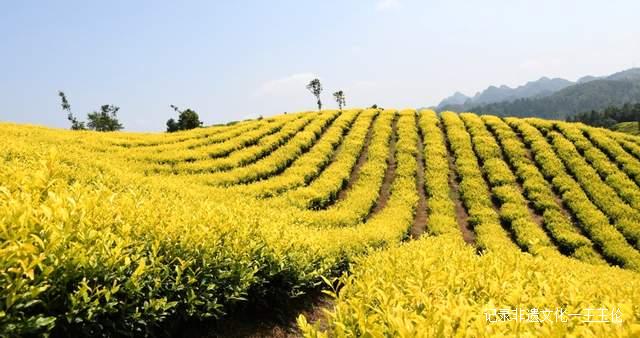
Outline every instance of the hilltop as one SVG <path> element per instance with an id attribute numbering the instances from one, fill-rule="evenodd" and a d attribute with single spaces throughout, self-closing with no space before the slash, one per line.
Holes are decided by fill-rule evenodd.
<path id="1" fill-rule="evenodd" d="M 3 146 L 0 150 L 0 251 L 0 307 L 0 336 L 50 334 L 68 336 L 171 334 L 176 335 L 252 335 L 408 336 L 511 334 L 516 330 L 527 335 L 556 336 L 566 334 L 620 336 L 637 334 L 640 272 L 640 138 L 576 123 L 435 112 L 430 110 L 350 109 L 295 113 L 167 134 L 73 131 L 0 123 Z M 496 308 L 564 309 L 569 313 L 585 313 L 584 304 L 606 309 L 609 320 L 623 320 L 620 324 L 586 325 L 574 316 L 565 323 L 545 324 L 498 323 Z M 321 290 L 328 291 L 330 297 L 318 297 Z"/>

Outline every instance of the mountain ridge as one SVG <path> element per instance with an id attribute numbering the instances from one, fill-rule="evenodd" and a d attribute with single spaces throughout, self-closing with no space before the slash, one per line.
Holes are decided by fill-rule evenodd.
<path id="1" fill-rule="evenodd" d="M 479 113 L 493 114 L 503 116 L 532 116 L 548 118 L 564 118 L 580 112 L 596 109 L 603 109 L 610 105 L 640 102 L 640 68 L 632 68 L 605 76 L 598 77 L 589 75 L 581 77 L 575 82 L 559 78 L 550 79 L 544 76 L 535 81 L 530 81 L 523 85 L 513 88 L 504 85 L 499 87 L 491 86 L 460 104 L 460 98 L 465 94 L 459 93 L 457 101 L 444 100 L 435 108 L 439 111 L 449 110 L 456 111 L 473 111 Z"/>

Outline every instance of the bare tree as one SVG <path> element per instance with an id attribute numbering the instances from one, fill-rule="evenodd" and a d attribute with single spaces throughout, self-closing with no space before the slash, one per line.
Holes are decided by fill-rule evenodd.
<path id="1" fill-rule="evenodd" d="M 340 90 L 334 93 L 333 94 L 333 95 L 335 99 L 338 104 L 340 110 L 342 110 L 343 106 L 346 106 L 346 101 L 344 93 L 342 90 Z"/>
<path id="2" fill-rule="evenodd" d="M 322 104 L 320 97 L 320 95 L 322 91 L 322 86 L 319 79 L 316 78 L 311 81 L 310 82 L 306 87 L 316 98 L 319 111 L 321 110 Z"/>
<path id="3" fill-rule="evenodd" d="M 74 130 L 85 130 L 86 128 L 85 123 L 81 121 L 80 121 L 72 114 L 71 107 L 64 92 L 60 91 L 58 93 L 61 99 L 61 105 L 62 109 L 68 113 L 67 118 L 71 123 L 71 129 Z"/>

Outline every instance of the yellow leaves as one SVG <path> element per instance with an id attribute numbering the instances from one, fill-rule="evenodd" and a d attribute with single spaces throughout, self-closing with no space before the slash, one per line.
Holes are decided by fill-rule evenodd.
<path id="1" fill-rule="evenodd" d="M 41 210 L 45 219 L 45 221 L 48 219 L 52 218 L 53 214 L 53 211 L 48 207 L 44 205 L 42 205 L 41 208 Z"/>
<path id="2" fill-rule="evenodd" d="M 11 307 L 51 299 L 69 299 L 68 309 L 55 307 L 59 325 L 75 325 L 85 328 L 106 318 L 122 332 L 146 332 L 144 325 L 156 325 L 170 315 L 217 318 L 234 305 L 255 295 L 277 293 L 295 295 L 319 284 L 324 275 L 328 295 L 337 298 L 336 307 L 327 314 L 328 332 L 300 316 L 297 323 L 307 336 L 473 336 L 513 334 L 515 326 L 488 326 L 482 319 L 485 306 L 556 305 L 584 306 L 594 299 L 612 305 L 624 300 L 640 304 L 634 292 L 639 287 L 636 275 L 617 269 L 586 266 L 557 258 L 537 259 L 506 248 L 512 243 L 499 222 L 506 219 L 519 226 L 522 245 L 547 258 L 546 250 L 533 250 L 548 243 L 524 229 L 532 224 L 522 222 L 525 201 L 510 170 L 509 153 L 519 154 L 522 162 L 528 150 L 507 133 L 499 147 L 480 126 L 482 121 L 467 114 L 464 121 L 447 113 L 442 120 L 433 112 L 424 112 L 417 117 L 413 111 L 365 110 L 358 114 L 347 111 L 333 121 L 333 112 L 292 115 L 261 121 L 247 121 L 234 126 L 208 128 L 170 135 L 72 133 L 27 127 L 0 125 L 0 131 L 11 128 L 13 137 L 0 152 L 7 160 L 0 169 L 0 260 L 0 282 L 15 288 L 0 295 L 11 308 L 0 313 L 0 322 L 29 322 Z M 452 145 L 463 190 L 484 245 L 496 250 L 481 256 L 462 242 L 450 193 L 447 139 Z M 398 246 L 413 221 L 417 198 L 415 182 L 417 145 L 423 141 L 430 231 L 438 237 Z M 393 120 L 397 116 L 396 170 L 386 207 L 362 222 L 377 199 L 387 165 Z M 339 205 L 319 212 L 306 210 L 309 206 L 327 207 L 345 185 L 371 131 L 371 137 L 359 179 Z M 521 180 L 536 173 L 539 177 L 528 186 L 534 193 L 553 195 L 551 187 L 531 160 L 513 172 Z M 598 257 L 588 237 L 577 233 L 563 237 L 573 251 Z M 517 328 L 522 337 L 540 332 L 550 335 L 583 333 L 577 325 L 558 331 L 521 327 Z M 536 148 L 550 164 L 544 174 L 564 169 L 538 141 Z M 350 264 L 352 276 L 343 278 L 344 287 L 333 289 L 335 276 Z M 493 208 L 491 195 L 499 195 L 505 203 L 500 219 Z M 493 184 L 505 188 L 487 190 L 481 168 Z M 631 324 L 614 333 L 629 334 L 639 330 Z M 633 307 L 622 307 L 632 321 L 638 319 Z M 229 188 L 208 186 L 209 182 L 229 184 L 246 183 Z M 618 168 L 602 164 L 602 170 L 636 170 L 640 167 Z M 480 167 L 473 151 L 481 152 L 485 164 Z M 37 291 L 50 285 L 51 292 L 42 298 Z M 625 152 L 604 140 L 612 152 Z M 596 277 L 602 276 L 603 287 L 596 287 Z M 580 188 L 569 181 L 569 192 Z M 628 165 L 638 160 L 622 156 Z M 546 207 L 556 202 L 539 200 Z M 567 183 L 563 176 L 553 184 Z M 469 139 L 471 127 L 478 133 Z M 506 160 L 498 160 L 502 148 Z"/>
<path id="3" fill-rule="evenodd" d="M 146 263 L 145 259 L 142 259 L 138 261 L 138 264 L 136 268 L 132 274 L 131 273 L 131 277 L 134 281 L 135 280 L 141 276 L 145 271 L 146 267 Z"/>
<path id="4" fill-rule="evenodd" d="M 8 188 L 0 185 L 0 193 L 3 199 L 4 198 L 9 199 L 11 196 L 11 194 Z"/>
<path id="5" fill-rule="evenodd" d="M 44 241 L 39 236 L 35 234 L 31 234 L 30 236 L 34 242 L 35 242 L 38 247 L 39 251 L 43 251 L 46 249 L 46 245 Z"/>
<path id="6" fill-rule="evenodd" d="M 25 276 L 31 280 L 35 279 L 34 278 L 34 271 L 33 269 L 29 269 L 25 271 L 24 272 Z"/>
<path id="7" fill-rule="evenodd" d="M 431 336 L 441 335 L 466 337 L 485 336 L 572 336 L 627 336 L 639 328 L 634 326 L 640 314 L 630 304 L 638 304 L 639 296 L 629 285 L 640 286 L 640 279 L 637 274 L 607 267 L 596 267 L 564 258 L 537 259 L 520 253 L 517 265 L 513 256 L 493 253 L 477 256 L 468 247 L 445 236 L 420 239 L 407 245 L 373 254 L 357 263 L 350 276 L 342 279 L 345 284 L 337 297 L 335 307 L 329 314 L 329 327 L 324 329 L 305 325 L 305 335 L 311 337 L 321 333 L 331 336 L 353 335 L 357 332 L 387 332 L 394 336 L 411 337 L 420 335 Z M 569 313 L 596 306 L 612 308 L 617 307 L 625 315 L 623 325 L 599 324 L 594 328 L 575 319 L 568 323 L 544 324 L 522 323 L 487 323 L 484 314 L 487 309 L 516 308 L 565 308 Z M 448 259 L 423 259 L 427 257 L 438 257 L 446 251 Z M 571 276 L 566 276 L 566 271 L 573 272 Z M 430 294 L 427 290 L 439 290 Z M 592 283 L 593 278 L 600 283 Z"/>

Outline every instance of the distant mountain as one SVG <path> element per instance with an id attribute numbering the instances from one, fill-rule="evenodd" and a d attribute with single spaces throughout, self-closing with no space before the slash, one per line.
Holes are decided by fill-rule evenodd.
<path id="1" fill-rule="evenodd" d="M 498 100 L 499 96 L 495 94 L 505 85 L 499 88 L 493 86 L 460 105 L 450 105 L 438 106 L 438 110 L 471 111 L 478 113 L 491 114 L 502 116 L 534 116 L 546 118 L 563 119 L 576 113 L 593 110 L 600 110 L 609 106 L 640 102 L 640 67 L 627 70 L 604 77 L 585 76 L 574 83 L 561 79 L 551 79 L 543 78 L 511 90 L 511 93 L 519 93 L 519 97 L 512 96 Z M 478 99 L 484 96 L 491 99 Z"/>
<path id="2" fill-rule="evenodd" d="M 579 79 L 578 79 L 577 83 L 584 83 L 599 79 L 602 77 L 598 77 L 587 75 L 589 76 L 585 76 Z"/>
<path id="3" fill-rule="evenodd" d="M 470 99 L 471 98 L 459 92 L 457 92 L 453 94 L 453 95 L 446 98 L 440 102 L 439 106 L 454 105 L 463 105 L 466 101 Z"/>
<path id="4" fill-rule="evenodd" d="M 530 81 L 523 85 L 513 88 L 503 85 L 499 87 L 491 86 L 471 98 L 459 92 L 443 100 L 437 107 L 440 110 L 446 107 L 461 107 L 464 109 L 456 109 L 461 110 L 475 106 L 505 101 L 512 101 L 517 99 L 524 98 L 549 95 L 575 83 L 564 79 L 558 78 L 551 79 L 546 77 L 543 77 L 536 81 Z"/>
<path id="5" fill-rule="evenodd" d="M 504 101 L 512 101 L 521 98 L 532 97 L 536 96 L 547 95 L 557 91 L 573 84 L 573 82 L 560 78 L 550 79 L 546 77 L 543 77 L 536 81 L 527 82 L 525 85 L 519 86 L 513 89 L 507 86 L 503 85 L 499 87 L 491 86 L 484 91 L 476 95 L 472 100 L 472 104 L 486 104 Z"/>
<path id="6" fill-rule="evenodd" d="M 605 79 L 611 80 L 622 81 L 640 81 L 640 68 L 631 68 L 631 69 L 616 73 L 612 74 Z"/>

